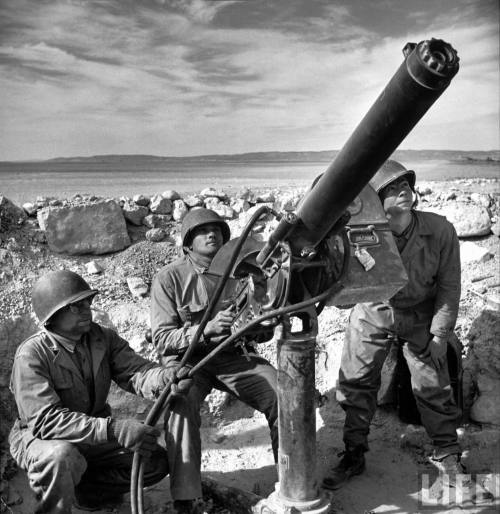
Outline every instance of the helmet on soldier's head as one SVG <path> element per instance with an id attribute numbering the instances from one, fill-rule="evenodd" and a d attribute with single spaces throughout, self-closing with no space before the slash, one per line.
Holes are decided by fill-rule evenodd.
<path id="1" fill-rule="evenodd" d="M 369 183 L 374 190 L 380 195 L 381 190 L 396 180 L 402 177 L 406 177 L 411 188 L 414 192 L 415 188 L 416 176 L 414 171 L 406 169 L 402 164 L 394 160 L 387 160 L 380 168 Z"/>
<path id="2" fill-rule="evenodd" d="M 32 307 L 38 319 L 42 324 L 46 324 L 51 317 L 59 310 L 68 305 L 93 296 L 97 294 L 99 290 L 91 289 L 88 283 L 79 275 L 68 270 L 59 270 L 48 273 L 37 280 L 33 287 L 32 294 Z"/>
<path id="3" fill-rule="evenodd" d="M 190 244 L 189 240 L 194 229 L 206 224 L 214 224 L 219 225 L 222 233 L 223 243 L 226 243 L 230 237 L 230 229 L 228 225 L 217 213 L 212 210 L 204 208 L 197 208 L 189 211 L 184 218 L 182 222 L 181 233 L 182 246 L 184 247 Z"/>

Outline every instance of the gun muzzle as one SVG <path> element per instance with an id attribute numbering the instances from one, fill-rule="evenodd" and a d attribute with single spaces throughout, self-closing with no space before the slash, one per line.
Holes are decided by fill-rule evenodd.
<path id="1" fill-rule="evenodd" d="M 274 234 L 285 234 L 294 255 L 299 256 L 303 248 L 315 247 L 323 240 L 349 205 L 447 87 L 459 68 L 459 57 L 450 44 L 438 39 L 432 39 L 417 43 L 408 43 L 403 50 L 405 60 L 355 130 L 332 163 L 315 183 L 300 205 L 297 213 L 298 223 L 291 227 L 287 220 L 282 220 L 276 229 Z M 257 258 L 257 262 L 262 265 L 274 250 L 276 237 L 271 237 L 270 242 L 262 249 Z"/>

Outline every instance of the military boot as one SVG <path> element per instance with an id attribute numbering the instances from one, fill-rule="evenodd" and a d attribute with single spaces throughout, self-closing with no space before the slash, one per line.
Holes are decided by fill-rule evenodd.
<path id="1" fill-rule="evenodd" d="M 361 474 L 365 469 L 364 447 L 359 446 L 352 448 L 347 447 L 345 451 L 340 453 L 339 456 L 341 459 L 338 464 L 334 467 L 330 475 L 323 480 L 322 487 L 333 490 L 338 488 L 353 476 Z"/>
<path id="2" fill-rule="evenodd" d="M 471 503 L 477 505 L 493 502 L 494 496 L 480 484 L 475 480 L 474 476 L 469 474 L 466 468 L 462 462 L 460 454 L 453 454 L 442 457 L 432 456 L 429 461 L 439 470 L 442 490 L 440 495 L 443 495 L 445 486 L 455 490 L 461 494 L 454 493 L 452 497 L 461 499 L 461 503 Z"/>

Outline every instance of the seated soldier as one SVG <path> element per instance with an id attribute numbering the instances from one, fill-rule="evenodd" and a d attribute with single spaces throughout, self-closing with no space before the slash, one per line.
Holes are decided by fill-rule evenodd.
<path id="1" fill-rule="evenodd" d="M 10 451 L 19 466 L 27 471 L 29 482 L 37 498 L 36 513 L 71 513 L 75 498 L 79 508 L 94 510 L 104 503 L 117 500 L 129 489 L 133 450 L 148 458 L 145 463 L 144 485 L 151 485 L 161 480 L 169 471 L 167 453 L 156 442 L 159 431 L 134 419 L 121 420 L 112 417 L 110 408 L 106 401 L 112 380 L 125 390 L 145 397 L 154 398 L 176 371 L 172 368 L 167 369 L 143 358 L 134 352 L 127 343 L 114 332 L 92 322 L 91 302 L 98 291 L 90 288 L 83 278 L 71 271 L 61 270 L 46 274 L 35 283 L 32 294 L 33 309 L 43 329 L 23 342 L 17 350 L 11 375 L 11 389 L 15 397 L 19 415 L 9 435 Z M 178 387 L 179 392 L 190 385 L 188 380 Z"/>
<path id="2" fill-rule="evenodd" d="M 197 500 L 201 497 L 201 473 L 200 407 L 205 398 L 213 388 L 226 391 L 265 415 L 270 429 L 270 434 L 275 461 L 278 453 L 278 423 L 276 371 L 267 360 L 261 357 L 249 346 L 245 355 L 241 348 L 233 345 L 218 354 L 193 377 L 193 385 L 186 397 L 175 401 L 169 414 L 166 429 L 169 461 L 172 472 L 171 483 L 171 494 L 174 500 L 174 510 L 179 514 L 197 514 L 202 507 Z M 151 323 L 153 340 L 163 365 L 173 365 L 181 359 L 197 330 L 215 290 L 215 284 L 209 279 L 207 271 L 218 250 L 229 240 L 230 232 L 229 226 L 212 210 L 200 208 L 191 210 L 183 220 L 181 232 L 184 255 L 176 261 L 162 268 L 154 278 L 151 294 Z M 229 335 L 234 316 L 233 305 L 214 311 L 213 316 L 204 328 L 201 341 L 189 364 L 194 365 L 221 341 Z"/>

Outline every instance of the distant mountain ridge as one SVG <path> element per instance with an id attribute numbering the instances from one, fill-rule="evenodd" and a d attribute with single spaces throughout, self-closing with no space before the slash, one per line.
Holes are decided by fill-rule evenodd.
<path id="1" fill-rule="evenodd" d="M 287 162 L 331 162 L 339 152 L 338 150 L 329 150 L 325 151 L 305 151 L 283 152 L 278 151 L 264 152 L 256 152 L 237 154 L 220 154 L 178 157 L 174 156 L 162 156 L 137 154 L 101 155 L 89 156 L 61 157 L 45 160 L 31 160 L 31 162 L 72 163 L 83 162 L 105 163 L 136 162 L 158 162 L 213 163 L 222 162 L 249 163 L 268 162 L 272 163 Z M 442 160 L 472 162 L 500 162 L 500 150 L 482 151 L 447 150 L 397 150 L 392 157 L 403 162 L 408 161 Z"/>

